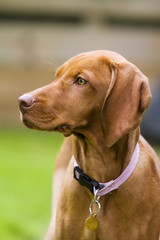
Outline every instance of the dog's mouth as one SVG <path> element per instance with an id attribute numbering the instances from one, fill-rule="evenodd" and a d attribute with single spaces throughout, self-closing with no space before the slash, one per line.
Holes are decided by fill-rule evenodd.
<path id="1" fill-rule="evenodd" d="M 43 122 L 37 122 L 37 120 L 35 124 L 32 118 L 31 120 L 23 116 L 23 119 L 22 120 L 24 124 L 27 128 L 39 130 L 52 131 L 56 131 L 60 132 L 65 136 L 70 136 L 72 133 L 73 127 L 72 129 L 71 125 L 68 125 L 64 123 L 65 124 L 61 124 L 54 126 L 51 124 L 51 126 L 48 122 L 48 124 L 44 124 Z"/>
<path id="2" fill-rule="evenodd" d="M 28 119 L 23 119 L 23 122 L 25 126 L 31 129 L 39 129 L 35 124 L 30 121 L 26 120 Z"/>
<path id="3" fill-rule="evenodd" d="M 23 123 L 27 128 L 41 130 L 48 130 L 49 126 L 52 123 L 49 123 L 53 120 L 49 118 L 47 119 L 46 117 L 46 120 L 42 119 L 43 120 L 39 119 L 36 119 L 29 115 L 25 113 L 26 114 L 21 114 L 21 119 Z"/>

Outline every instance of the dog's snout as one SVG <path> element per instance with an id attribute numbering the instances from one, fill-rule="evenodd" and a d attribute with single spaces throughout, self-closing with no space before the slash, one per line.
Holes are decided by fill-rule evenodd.
<path id="1" fill-rule="evenodd" d="M 31 94 L 25 94 L 19 97 L 19 102 L 21 110 L 24 109 L 31 107 L 34 103 L 35 101 Z"/>

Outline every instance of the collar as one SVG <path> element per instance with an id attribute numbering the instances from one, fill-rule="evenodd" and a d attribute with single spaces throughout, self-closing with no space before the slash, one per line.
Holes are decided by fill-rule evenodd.
<path id="1" fill-rule="evenodd" d="M 95 191 L 97 196 L 103 196 L 107 194 L 120 187 L 132 174 L 133 173 L 138 161 L 139 157 L 139 144 L 137 143 L 131 159 L 130 162 L 126 168 L 119 177 L 106 183 L 99 183 L 93 179 L 92 179 L 80 169 L 73 155 L 72 157 L 73 159 L 75 164 L 74 169 L 74 177 L 81 185 L 87 187 L 95 196 Z"/>

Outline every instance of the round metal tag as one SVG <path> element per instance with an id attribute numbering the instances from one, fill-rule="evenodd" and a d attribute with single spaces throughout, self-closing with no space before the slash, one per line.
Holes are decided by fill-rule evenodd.
<path id="1" fill-rule="evenodd" d="M 91 216 L 87 218 L 85 222 L 85 226 L 88 230 L 92 231 L 97 229 L 99 224 L 97 218 L 95 216 L 91 215 Z"/>

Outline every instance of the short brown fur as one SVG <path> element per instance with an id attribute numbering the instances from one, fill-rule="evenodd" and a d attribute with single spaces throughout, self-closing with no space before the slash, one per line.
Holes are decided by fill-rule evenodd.
<path id="1" fill-rule="evenodd" d="M 147 78 L 140 72 L 138 68 L 116 53 L 108 51 L 95 51 L 78 55 L 71 59 L 58 69 L 57 78 L 53 83 L 30 93 L 35 100 L 35 104 L 23 112 L 23 121 L 28 127 L 33 128 L 51 131 L 61 131 L 67 138 L 64 142 L 56 163 L 54 182 L 53 209 L 53 216 L 46 239 L 53 240 L 158 240 L 160 232 L 160 165 L 159 160 L 154 151 L 151 147 L 140 134 L 139 125 L 141 121 L 143 112 L 148 108 L 150 102 L 151 96 Z M 74 163 L 71 157 L 74 154 L 78 164 L 90 177 L 95 179 L 100 182 L 106 182 L 116 178 L 120 175 L 129 163 L 137 142 L 139 143 L 140 151 L 139 161 L 134 172 L 128 180 L 118 189 L 107 195 L 100 198 L 101 210 L 98 216 L 99 226 L 96 231 L 89 231 L 84 227 L 85 220 L 89 215 L 88 209 L 93 197 L 89 190 L 79 185 L 77 181 L 73 178 L 73 171 Z M 78 77 L 85 79 L 89 82 L 82 86 L 77 84 Z"/>

